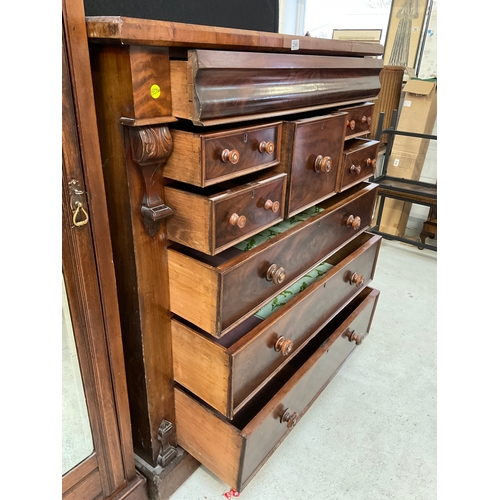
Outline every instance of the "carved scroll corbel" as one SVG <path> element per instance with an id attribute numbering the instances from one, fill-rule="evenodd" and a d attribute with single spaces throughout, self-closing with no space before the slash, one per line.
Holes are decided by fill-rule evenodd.
<path id="1" fill-rule="evenodd" d="M 160 221 L 173 213 L 172 209 L 165 204 L 163 197 L 162 168 L 172 150 L 172 138 L 168 127 L 164 126 L 156 127 L 135 127 L 130 129 L 130 142 L 132 159 L 139 168 L 143 180 L 144 194 L 141 209 L 141 213 L 145 227 L 150 237 L 154 237 L 160 228 Z"/>

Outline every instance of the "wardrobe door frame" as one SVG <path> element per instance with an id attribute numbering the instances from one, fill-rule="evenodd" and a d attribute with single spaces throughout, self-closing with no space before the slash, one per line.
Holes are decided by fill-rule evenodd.
<path id="1" fill-rule="evenodd" d="M 62 267 L 94 445 L 94 452 L 62 477 L 62 499 L 126 498 L 132 500 L 147 500 L 147 481 L 135 470 L 129 407 L 114 268 L 95 112 L 83 3 L 78 0 L 63 0 L 62 61 Z M 74 199 L 81 201 L 79 211 Z"/>

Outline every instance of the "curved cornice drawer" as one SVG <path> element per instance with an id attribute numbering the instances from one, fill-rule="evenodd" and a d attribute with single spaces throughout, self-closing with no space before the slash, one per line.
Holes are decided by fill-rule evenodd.
<path id="1" fill-rule="evenodd" d="M 227 51 L 188 50 L 188 61 L 171 61 L 171 72 L 172 114 L 177 117 L 187 119 L 198 125 L 208 125 L 233 122 L 245 119 L 254 119 L 306 110 L 330 108 L 334 105 L 354 103 L 375 98 L 380 90 L 379 74 L 383 67 L 383 60 L 372 58 L 332 56 L 328 57 L 309 55 Z"/>

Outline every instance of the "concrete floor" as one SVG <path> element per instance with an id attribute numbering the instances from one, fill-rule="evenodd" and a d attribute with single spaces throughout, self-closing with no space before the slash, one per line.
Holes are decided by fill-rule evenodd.
<path id="1" fill-rule="evenodd" d="M 245 500 L 287 499 L 364 500 L 430 500 L 437 496 L 437 406 L 436 402 L 437 320 L 437 252 L 422 250 L 394 241 L 383 240 L 374 281 L 371 286 L 380 290 L 381 294 L 370 334 L 277 450 L 240 495 Z M 202 466 L 172 495 L 171 500 L 220 500 L 230 488 Z"/>

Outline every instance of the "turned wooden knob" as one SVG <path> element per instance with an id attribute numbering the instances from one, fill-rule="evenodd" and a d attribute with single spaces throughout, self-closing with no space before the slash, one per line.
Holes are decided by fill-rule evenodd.
<path id="1" fill-rule="evenodd" d="M 347 120 L 347 127 L 351 129 L 352 130 L 354 130 L 356 125 L 355 120 Z"/>
<path id="2" fill-rule="evenodd" d="M 292 350 L 293 346 L 293 341 L 282 336 L 280 336 L 277 340 L 274 347 L 275 351 L 280 352 L 284 356 L 285 356 L 289 355 Z"/>
<path id="3" fill-rule="evenodd" d="M 271 264 L 266 273 L 266 280 L 271 281 L 275 284 L 280 284 L 284 281 L 286 277 L 286 273 L 283 267 L 280 267 L 275 264 Z"/>
<path id="4" fill-rule="evenodd" d="M 360 345 L 363 341 L 365 337 L 365 335 L 357 333 L 355 329 L 351 332 L 347 331 L 346 336 L 346 337 L 350 342 L 354 342 L 357 344 L 355 345 Z"/>
<path id="5" fill-rule="evenodd" d="M 371 116 L 365 117 L 367 116 L 363 116 L 361 121 L 363 122 L 361 123 L 366 123 L 370 126 L 372 121 Z"/>
<path id="6" fill-rule="evenodd" d="M 229 162 L 233 164 L 237 164 L 239 160 L 240 156 L 239 151 L 235 150 L 224 149 L 221 154 L 221 160 L 224 162 Z"/>
<path id="7" fill-rule="evenodd" d="M 276 213 L 278 212 L 280 207 L 280 203 L 277 201 L 273 202 L 273 201 L 269 199 L 265 201 L 264 208 L 267 210 L 272 210 L 272 212 Z"/>
<path id="8" fill-rule="evenodd" d="M 330 157 L 326 156 L 318 155 L 315 160 L 314 166 L 314 170 L 317 172 L 323 172 L 327 173 L 331 171 L 332 165 L 332 161 Z"/>
<path id="9" fill-rule="evenodd" d="M 376 165 L 376 159 L 372 159 L 368 158 L 366 161 L 366 164 L 369 166 L 375 167 Z"/>
<path id="10" fill-rule="evenodd" d="M 292 412 L 287 408 L 281 417 L 280 420 L 281 423 L 287 423 L 287 428 L 291 429 L 295 426 L 298 420 L 298 415 L 296 412 Z"/>
<path id="11" fill-rule="evenodd" d="M 260 153 L 265 153 L 272 155 L 275 149 L 275 146 L 273 142 L 269 141 L 270 142 L 262 141 L 261 141 L 258 148 Z"/>
<path id="12" fill-rule="evenodd" d="M 362 166 L 358 165 L 357 166 L 353 164 L 350 168 L 350 172 L 359 175 L 361 171 L 361 167 Z"/>
<path id="13" fill-rule="evenodd" d="M 350 215 L 347 220 L 346 223 L 347 226 L 351 226 L 353 230 L 357 230 L 360 228 L 361 224 L 361 220 L 359 216 L 356 216 Z"/>
<path id="14" fill-rule="evenodd" d="M 358 274 L 357 272 L 353 272 L 349 280 L 349 282 L 351 285 L 355 285 L 357 287 L 361 287 L 364 283 L 364 278 L 362 274 Z"/>
<path id="15" fill-rule="evenodd" d="M 232 226 L 236 225 L 240 228 L 244 227 L 246 223 L 246 217 L 244 216 L 239 216 L 238 214 L 234 213 L 231 216 L 229 221 Z"/>

